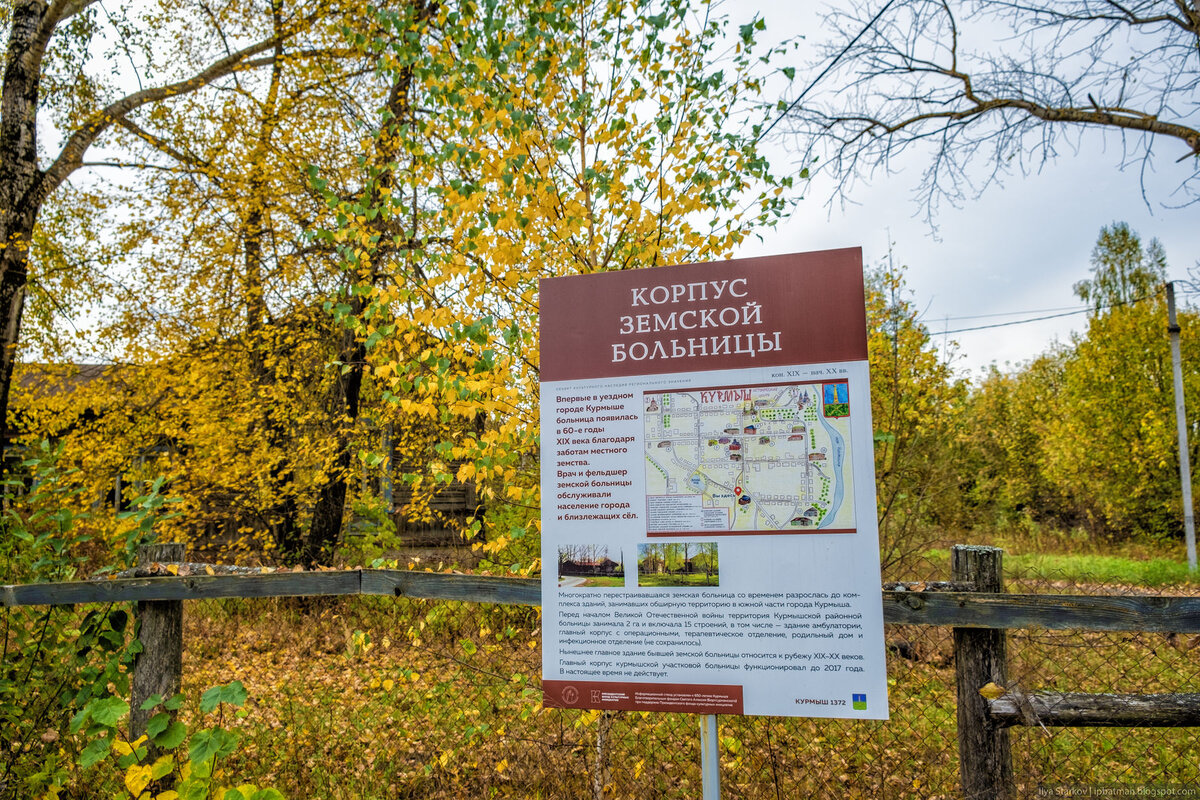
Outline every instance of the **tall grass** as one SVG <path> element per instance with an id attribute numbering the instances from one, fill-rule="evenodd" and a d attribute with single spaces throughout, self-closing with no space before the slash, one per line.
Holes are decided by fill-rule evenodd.
<path id="1" fill-rule="evenodd" d="M 1004 560 L 1005 579 L 1079 584 L 1103 584 L 1126 587 L 1131 586 L 1161 589 L 1167 587 L 1194 587 L 1200 584 L 1197 574 L 1190 574 L 1186 561 L 1165 557 L 1141 558 L 1118 555 L 1103 555 L 1091 553 L 1018 553 L 1006 552 Z M 950 551 L 943 549 L 935 549 L 927 552 L 928 559 L 936 564 L 949 563 Z"/>

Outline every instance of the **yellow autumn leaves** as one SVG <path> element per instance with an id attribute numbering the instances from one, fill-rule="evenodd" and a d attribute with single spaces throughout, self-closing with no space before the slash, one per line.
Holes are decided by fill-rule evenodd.
<path id="1" fill-rule="evenodd" d="M 26 433 L 64 437 L 87 482 L 87 504 L 111 490 L 118 475 L 131 485 L 165 472 L 184 505 L 187 534 L 220 539 L 239 552 L 284 546 L 301 536 L 321 490 L 340 478 L 353 504 L 356 492 L 379 494 L 388 463 L 413 497 L 417 517 L 431 516 L 420 504 L 450 479 L 474 482 L 484 503 L 517 510 L 531 523 L 538 506 L 538 280 L 544 277 L 723 258 L 756 227 L 773 224 L 788 207 L 788 182 L 775 178 L 757 153 L 754 124 L 771 111 L 755 103 L 772 52 L 727 48 L 725 24 L 701 2 L 523 0 L 488 9 L 470 2 L 422 3 L 312 22 L 311 55 L 285 54 L 258 77 L 224 94 L 188 96 L 144 124 L 165 135 L 129 139 L 147 159 L 165 159 L 172 168 L 148 172 L 124 203 L 115 231 L 128 260 L 129 297 L 98 321 L 96 338 L 120 362 L 70 396 L 25 395 Z M 345 411 L 346 382 L 361 369 L 364 381 L 354 420 Z M 379 454 L 387 439 L 394 458 L 361 458 L 344 467 L 344 452 Z"/>
<path id="2" fill-rule="evenodd" d="M 477 481 L 489 502 L 537 510 L 537 281 L 544 277 L 726 257 L 753 226 L 771 223 L 785 209 L 775 181 L 756 157 L 751 128 L 743 124 L 757 84 L 756 64 L 746 52 L 716 65 L 721 23 L 705 23 L 681 1 L 659 7 L 636 1 L 613 3 L 518 3 L 485 13 L 469 4 L 445 4 L 431 20 L 412 15 L 398 25 L 428 44 L 418 50 L 390 48 L 383 61 L 396 75 L 421 75 L 421 113 L 386 131 L 398 151 L 394 167 L 398 193 L 413 198 L 408 227 L 414 246 L 398 252 L 358 249 L 374 238 L 372 216 L 361 206 L 343 208 L 338 240 L 354 243 L 350 261 L 379 268 L 384 276 L 370 287 L 370 307 L 358 320 L 367 336 L 388 326 L 387 334 L 375 339 L 368 356 L 376 377 L 390 389 L 392 407 L 402 415 L 441 421 L 443 463 L 456 463 L 455 478 Z M 530 19 L 544 35 L 529 35 Z"/>

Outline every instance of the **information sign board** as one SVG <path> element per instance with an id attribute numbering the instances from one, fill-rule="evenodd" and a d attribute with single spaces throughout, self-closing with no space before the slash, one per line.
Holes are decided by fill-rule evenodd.
<path id="1" fill-rule="evenodd" d="M 543 682 L 546 706 L 600 709 L 887 719 L 887 703 L 862 264 L 858 248 L 551 279 L 541 281 L 541 394 L 543 611 Z"/>

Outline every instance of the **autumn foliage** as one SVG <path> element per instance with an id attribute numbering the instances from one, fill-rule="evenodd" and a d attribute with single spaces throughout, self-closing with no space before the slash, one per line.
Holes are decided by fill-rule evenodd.
<path id="1" fill-rule="evenodd" d="M 48 223 L 73 210 L 94 221 L 85 231 L 48 224 L 32 262 L 48 271 L 78 252 L 105 268 L 74 271 L 72 297 L 97 301 L 78 342 L 62 334 L 62 312 L 39 310 L 31 347 L 43 363 L 24 366 L 15 403 L 24 440 L 61 439 L 90 501 L 115 507 L 93 523 L 116 535 L 111 515 L 159 474 L 183 504 L 162 532 L 225 552 L 325 564 L 335 557 L 349 507 L 403 494 L 407 519 L 452 527 L 501 554 L 514 536 L 537 531 L 537 280 L 543 277 L 724 258 L 756 228 L 772 224 L 788 209 L 790 180 L 774 178 L 755 140 L 773 110 L 758 102 L 773 52 L 755 46 L 762 21 L 737 27 L 698 4 L 630 2 L 412 3 L 365 14 L 334 6 L 302 21 L 280 4 L 217 20 L 230 34 L 240 25 L 276 32 L 276 46 L 251 75 L 237 72 L 121 127 L 114 137 L 134 156 L 128 178 L 57 196 Z M 445 519 L 431 501 L 450 483 L 470 485 L 478 502 L 466 515 Z M 45 365 L 91 347 L 112 361 L 104 369 Z"/>

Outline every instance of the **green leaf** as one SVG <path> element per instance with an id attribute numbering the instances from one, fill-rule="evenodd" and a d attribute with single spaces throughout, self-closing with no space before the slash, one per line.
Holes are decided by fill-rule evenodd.
<path id="1" fill-rule="evenodd" d="M 227 703 L 234 706 L 239 707 L 245 703 L 247 695 L 244 685 L 236 680 L 226 685 L 213 687 L 203 693 L 200 706 L 202 713 L 209 713 L 213 711 L 222 703 Z"/>
<path id="2" fill-rule="evenodd" d="M 90 715 L 90 708 L 86 706 L 73 716 L 69 725 L 69 729 L 71 733 L 77 733 L 83 727 Z"/>
<path id="3" fill-rule="evenodd" d="M 222 687 L 211 687 L 202 694 L 200 708 L 203 713 L 210 713 L 216 709 L 220 703 L 220 691 Z"/>
<path id="4" fill-rule="evenodd" d="M 110 652 L 115 652 L 124 646 L 124 639 L 122 635 L 114 631 L 102 631 L 97 637 L 103 649 Z"/>
<path id="5" fill-rule="evenodd" d="M 79 765 L 85 769 L 94 765 L 105 758 L 108 754 L 111 748 L 112 742 L 110 738 L 106 736 L 95 739 L 86 746 L 80 755 L 79 760 Z"/>
<path id="6" fill-rule="evenodd" d="M 128 703 L 117 697 L 107 697 L 94 701 L 91 705 L 90 717 L 99 724 L 114 728 L 124 715 L 129 713 L 130 708 Z"/>
<path id="7" fill-rule="evenodd" d="M 217 754 L 220 749 L 220 741 L 215 735 L 218 730 L 203 730 L 196 733 L 192 738 L 188 752 L 188 758 L 190 762 L 197 763 L 207 762 Z"/>
<path id="8" fill-rule="evenodd" d="M 795 76 L 795 67 L 786 67 L 781 70 L 786 77 L 790 80 L 793 80 Z"/>
<path id="9" fill-rule="evenodd" d="M 160 756 L 151 766 L 151 771 L 150 775 L 152 780 L 159 780 L 168 775 L 173 771 L 174 765 L 174 756 Z"/>
<path id="10" fill-rule="evenodd" d="M 206 761 L 190 761 L 189 764 L 191 771 L 191 777 L 207 781 L 211 779 L 214 763 L 211 759 Z M 207 800 L 207 794 L 204 799 Z"/>
<path id="11" fill-rule="evenodd" d="M 152 738 L 153 743 L 161 749 L 169 750 L 177 747 L 185 740 L 187 733 L 186 727 L 183 723 L 176 721 L 172 721 L 166 729 L 157 736 Z"/>
<path id="12" fill-rule="evenodd" d="M 154 694 L 145 700 L 140 706 L 140 710 L 150 710 L 163 702 L 162 694 Z"/>
<path id="13" fill-rule="evenodd" d="M 198 731 L 192 737 L 188 753 L 189 761 L 197 763 L 206 762 L 214 758 L 221 758 L 229 755 L 237 748 L 238 738 L 235 734 L 220 728 Z"/>
<path id="14" fill-rule="evenodd" d="M 239 681 L 235 680 L 225 687 L 225 693 L 222 700 L 236 707 L 241 707 L 247 701 L 247 691 L 243 684 Z"/>
<path id="15" fill-rule="evenodd" d="M 180 784 L 177 788 L 180 800 L 209 800 L 209 781 L 206 776 L 202 777 L 196 776 Z"/>
<path id="16" fill-rule="evenodd" d="M 166 729 L 171 721 L 170 715 L 165 712 L 161 712 L 152 716 L 148 721 L 146 727 L 146 735 L 152 740 Z"/>

